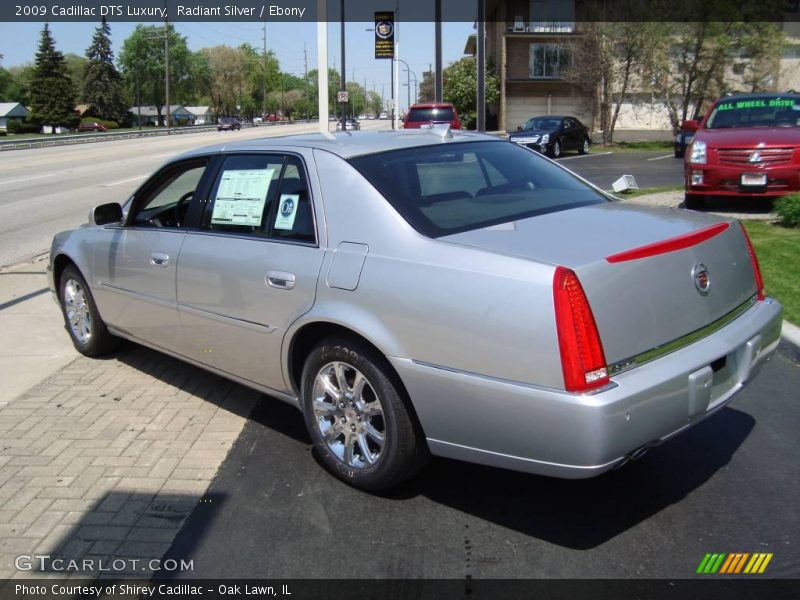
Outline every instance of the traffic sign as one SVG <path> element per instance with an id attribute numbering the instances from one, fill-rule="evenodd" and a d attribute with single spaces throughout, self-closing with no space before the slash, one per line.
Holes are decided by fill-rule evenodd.
<path id="1" fill-rule="evenodd" d="M 341 103 L 347 103 L 349 100 L 349 96 L 348 91 L 339 91 L 338 94 L 338 102 Z"/>

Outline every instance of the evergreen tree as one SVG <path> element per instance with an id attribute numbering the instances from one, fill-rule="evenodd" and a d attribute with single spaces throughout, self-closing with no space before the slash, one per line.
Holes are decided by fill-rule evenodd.
<path id="1" fill-rule="evenodd" d="M 119 122 L 124 116 L 127 108 L 124 99 L 122 77 L 114 65 L 114 56 L 111 48 L 110 33 L 110 27 L 104 17 L 100 26 L 96 28 L 91 45 L 86 52 L 88 62 L 86 66 L 82 98 L 83 102 L 89 105 L 91 111 L 99 118 Z"/>
<path id="2" fill-rule="evenodd" d="M 32 118 L 43 124 L 55 126 L 74 126 L 78 120 L 75 111 L 75 90 L 67 72 L 63 54 L 55 49 L 55 43 L 47 22 L 42 31 L 35 62 L 35 66 L 31 83 L 31 98 Z"/>

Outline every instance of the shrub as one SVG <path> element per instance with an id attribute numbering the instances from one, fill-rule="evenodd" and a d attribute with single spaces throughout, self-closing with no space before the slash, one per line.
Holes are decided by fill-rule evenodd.
<path id="1" fill-rule="evenodd" d="M 0 137 L 6 136 L 7 134 L 6 130 L 4 129 L 0 129 Z"/>
<path id="2" fill-rule="evenodd" d="M 796 227 L 800 226 L 800 192 L 777 199 L 774 204 L 774 211 L 780 218 L 782 225 L 790 227 Z"/>
<path id="3" fill-rule="evenodd" d="M 7 132 L 12 134 L 17 133 L 20 127 L 20 123 L 17 121 L 12 119 L 7 122 Z"/>

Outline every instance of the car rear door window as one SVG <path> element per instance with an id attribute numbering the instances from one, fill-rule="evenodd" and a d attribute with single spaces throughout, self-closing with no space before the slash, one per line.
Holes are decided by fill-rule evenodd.
<path id="1" fill-rule="evenodd" d="M 315 233 L 312 204 L 302 163 L 296 156 L 252 154 L 228 156 L 224 161 L 212 186 L 202 223 L 204 230 L 267 238 L 276 238 L 307 242 L 315 242 Z"/>

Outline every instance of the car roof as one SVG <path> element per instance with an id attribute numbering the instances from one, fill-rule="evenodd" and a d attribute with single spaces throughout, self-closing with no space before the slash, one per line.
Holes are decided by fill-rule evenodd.
<path id="1" fill-rule="evenodd" d="M 451 136 L 442 135 L 443 129 L 424 129 L 403 129 L 388 131 L 377 131 L 339 132 L 327 135 L 319 134 L 307 134 L 271 137 L 217 144 L 196 149 L 176 157 L 181 159 L 199 155 L 226 152 L 268 151 L 277 148 L 295 147 L 300 148 L 315 148 L 327 151 L 346 159 L 358 156 L 394 150 L 448 143 L 456 143 L 474 141 L 505 141 L 495 136 L 458 130 L 450 130 Z"/>

